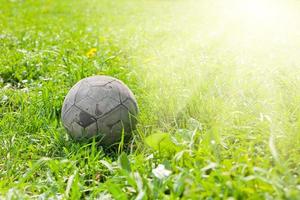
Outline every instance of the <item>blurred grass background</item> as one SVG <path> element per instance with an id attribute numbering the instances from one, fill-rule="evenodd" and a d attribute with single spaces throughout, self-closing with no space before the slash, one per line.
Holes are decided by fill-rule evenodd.
<path id="1" fill-rule="evenodd" d="M 87 198 L 144 199 L 212 198 L 257 199 L 298 199 L 300 182 L 299 175 L 299 126 L 300 80 L 299 71 L 300 37 L 298 29 L 300 23 L 299 2 L 294 0 L 284 1 L 218 1 L 156 1 L 92 0 L 68 1 L 14 1 L 0 0 L 0 142 L 0 156 L 0 193 L 2 198 Z M 107 155 L 94 143 L 88 144 L 75 143 L 68 138 L 60 123 L 61 104 L 70 87 L 80 79 L 95 74 L 111 75 L 124 81 L 135 92 L 140 108 L 139 125 L 134 142 L 127 151 L 132 170 L 128 172 L 118 165 L 117 154 Z M 157 133 L 169 134 L 172 141 L 163 146 L 168 151 L 154 151 L 142 142 L 146 136 Z M 173 174 L 165 180 L 157 180 L 151 171 L 162 162 Z M 86 53 L 96 47 L 96 55 L 89 57 Z M 169 147 L 174 143 L 181 148 Z"/>

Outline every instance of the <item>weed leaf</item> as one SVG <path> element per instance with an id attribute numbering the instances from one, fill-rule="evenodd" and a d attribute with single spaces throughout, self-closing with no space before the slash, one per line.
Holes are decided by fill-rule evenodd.
<path id="1" fill-rule="evenodd" d="M 131 168 L 129 160 L 126 154 L 126 153 L 123 152 L 119 157 L 119 164 L 120 168 L 126 170 L 127 172 L 131 172 Z"/>

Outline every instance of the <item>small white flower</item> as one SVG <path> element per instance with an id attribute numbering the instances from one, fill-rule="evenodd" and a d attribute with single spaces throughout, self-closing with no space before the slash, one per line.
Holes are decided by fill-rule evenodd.
<path id="1" fill-rule="evenodd" d="M 29 91 L 30 90 L 26 87 L 24 88 L 22 88 L 21 91 L 25 93 L 28 93 Z"/>
<path id="2" fill-rule="evenodd" d="M 9 83 L 7 84 L 2 88 L 4 89 L 8 89 L 12 87 L 13 86 Z"/>
<path id="3" fill-rule="evenodd" d="M 172 173 L 171 171 L 166 169 L 164 165 L 160 164 L 159 164 L 156 168 L 152 170 L 152 172 L 156 178 L 157 177 L 159 179 L 163 179 L 168 177 Z"/>
<path id="4" fill-rule="evenodd" d="M 16 51 L 24 54 L 28 54 L 28 51 L 25 49 L 17 49 Z"/>
<path id="5" fill-rule="evenodd" d="M 147 156 L 145 160 L 150 160 L 154 158 L 153 154 L 149 154 L 151 155 Z"/>
<path id="6" fill-rule="evenodd" d="M 6 102 L 8 100 L 8 96 L 5 95 L 3 96 L 1 101 L 4 102 Z"/>
<path id="7" fill-rule="evenodd" d="M 112 196 L 110 196 L 112 195 L 106 192 L 104 192 L 100 193 L 100 195 L 98 197 L 98 198 L 95 199 L 104 200 L 113 200 Z"/>

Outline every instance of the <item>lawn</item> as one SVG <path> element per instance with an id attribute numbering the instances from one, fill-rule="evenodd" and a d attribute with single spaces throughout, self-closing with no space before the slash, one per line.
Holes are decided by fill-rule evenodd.
<path id="1" fill-rule="evenodd" d="M 300 199 L 300 191 L 300 2 L 295 0 L 254 1 L 220 0 L 205 1 L 201 0 L 80 0 L 76 1 L 66 0 L 0 0 L 0 199 L 214 199 Z M 64 97 L 72 86 L 81 79 L 96 74 L 110 75 L 125 82 L 136 96 L 139 106 L 138 127 L 133 133 L 133 140 L 126 146 L 121 146 L 116 150 L 104 149 L 95 142 L 75 142 L 68 136 L 61 122 L 61 110 Z"/>

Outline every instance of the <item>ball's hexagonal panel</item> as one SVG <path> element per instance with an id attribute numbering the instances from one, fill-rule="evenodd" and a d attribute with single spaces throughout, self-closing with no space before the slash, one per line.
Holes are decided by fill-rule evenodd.
<path id="1" fill-rule="evenodd" d="M 111 128 L 111 132 L 115 139 L 116 138 L 121 138 L 121 135 L 123 131 L 124 131 L 125 134 L 127 132 L 124 130 L 124 126 L 122 122 L 123 121 L 118 121 L 118 122 L 114 124 Z"/>
<path id="2" fill-rule="evenodd" d="M 79 116 L 81 112 L 81 110 L 77 107 L 74 105 L 72 105 L 68 111 L 63 113 L 62 112 L 62 117 L 63 123 L 68 130 L 71 131 L 71 125 L 74 121 L 75 122 L 79 121 Z"/>
<path id="3" fill-rule="evenodd" d="M 63 103 L 62 111 L 62 115 L 70 109 L 73 104 L 74 106 L 75 101 L 75 97 L 78 90 L 81 84 L 80 82 L 76 84 L 70 89 L 70 90 L 65 98 L 65 99 Z"/>
<path id="4" fill-rule="evenodd" d="M 117 85 L 118 83 L 115 81 L 111 82 L 109 82 L 104 85 L 99 86 L 94 86 L 90 87 L 90 89 L 88 95 L 94 99 L 98 101 L 99 101 L 106 97 L 110 97 L 115 100 L 119 102 L 121 102 L 120 89 Z"/>
<path id="5" fill-rule="evenodd" d="M 123 107 L 124 105 L 132 115 L 136 115 L 138 113 L 138 109 L 137 104 L 131 99 L 129 98 L 127 99 L 123 102 L 122 103 Z"/>
<path id="6" fill-rule="evenodd" d="M 79 140 L 82 139 L 88 139 L 93 137 L 97 135 L 98 131 L 97 123 L 95 120 L 94 122 L 86 127 L 85 128 L 80 125 L 80 123 L 76 122 L 72 122 L 71 127 L 69 133 L 71 133 L 72 138 L 75 139 Z"/>
<path id="7" fill-rule="evenodd" d="M 102 117 L 98 119 L 97 120 L 98 126 L 98 130 L 100 131 L 105 130 L 102 128 L 107 128 L 108 126 L 108 129 L 104 129 L 109 131 L 103 131 L 104 133 L 109 132 L 112 125 L 121 120 L 122 106 L 120 105 L 118 106 L 106 114 Z M 104 126 L 106 127 L 103 127 Z"/>
<path id="8" fill-rule="evenodd" d="M 136 115 L 132 114 L 127 108 L 122 105 L 121 110 L 120 108 L 121 116 L 122 117 L 120 117 L 123 124 L 126 132 L 130 132 L 136 128 L 137 120 Z"/>
<path id="9" fill-rule="evenodd" d="M 112 98 L 113 99 L 114 99 L 119 102 L 121 102 L 121 99 L 119 87 L 118 88 L 116 84 L 118 83 L 115 81 L 110 83 L 109 83 L 104 86 L 109 92 L 108 91 L 108 96 Z"/>
<path id="10" fill-rule="evenodd" d="M 103 86 L 107 84 L 116 80 L 115 78 L 107 76 L 96 75 L 96 76 L 89 77 L 85 79 L 91 86 Z"/>
<path id="11" fill-rule="evenodd" d="M 91 86 L 88 95 L 89 96 L 94 99 L 94 100 L 98 102 L 99 101 L 100 101 L 104 98 L 110 95 L 108 94 L 111 92 L 110 89 L 109 89 L 104 86 Z"/>
<path id="12" fill-rule="evenodd" d="M 80 109 L 84 111 L 92 116 L 96 117 L 95 111 L 96 109 L 96 101 L 90 97 L 88 96 L 85 97 L 85 98 L 80 101 L 75 103 L 76 106 Z"/>
<path id="13" fill-rule="evenodd" d="M 131 97 L 135 98 L 134 97 L 130 90 L 129 89 L 122 81 L 118 80 L 113 83 L 115 87 L 119 88 L 118 89 L 121 101 L 124 101 L 129 98 Z"/>
<path id="14" fill-rule="evenodd" d="M 78 90 L 75 97 L 75 102 L 78 102 L 87 97 L 88 94 L 91 86 L 90 87 L 89 83 L 83 80 L 82 81 L 79 88 L 78 89 Z"/>
<path id="15" fill-rule="evenodd" d="M 106 137 L 102 138 L 106 145 L 110 145 L 116 142 L 120 141 L 122 132 L 124 130 L 125 135 L 129 134 L 131 131 L 135 129 L 135 126 L 136 122 L 135 118 L 131 118 L 131 115 L 128 110 L 124 106 L 120 105 L 118 107 L 97 120 L 98 128 L 99 132 L 101 132 Z"/>
<path id="16" fill-rule="evenodd" d="M 112 124 L 105 124 L 105 122 L 101 123 L 102 131 L 99 131 L 99 132 L 102 136 L 100 143 L 105 145 L 108 146 L 112 145 L 120 141 L 122 136 L 123 130 L 123 125 L 121 121 L 118 121 Z M 124 131 L 124 135 L 129 134 Z M 99 129 L 99 126 L 98 127 Z"/>
<path id="17" fill-rule="evenodd" d="M 97 102 L 93 98 L 89 97 L 87 97 L 74 105 L 78 106 L 77 107 L 93 116 L 93 117 L 98 118 L 104 115 L 115 108 L 116 107 L 120 104 L 119 102 L 114 100 L 107 96 L 105 96 L 102 100 Z"/>
<path id="18" fill-rule="evenodd" d="M 79 126 L 78 122 L 72 122 L 71 127 L 72 127 L 70 131 L 69 132 L 69 133 L 73 139 L 82 139 L 83 133 L 84 133 L 84 129 L 80 124 Z"/>
<path id="19" fill-rule="evenodd" d="M 115 136 L 119 134 L 117 133 L 112 133 L 112 127 L 117 123 L 120 121 L 121 114 L 120 111 L 120 107 L 122 106 L 118 106 L 117 108 L 108 113 L 103 117 L 97 120 L 98 128 L 99 132 L 104 136 L 102 139 L 101 143 L 109 146 L 116 142 L 120 140 L 122 138 L 117 137 L 116 139 Z"/>
<path id="20" fill-rule="evenodd" d="M 117 79 L 114 83 L 115 86 L 119 88 L 118 89 L 120 94 L 121 101 L 125 101 L 127 99 L 131 99 L 136 102 L 136 100 L 133 93 L 131 91 L 122 81 L 118 80 Z"/>
<path id="21" fill-rule="evenodd" d="M 120 81 L 114 78 L 105 76 L 93 76 L 80 81 L 70 90 L 65 99 L 62 111 L 62 121 L 69 134 L 75 139 L 88 138 L 103 135 L 101 144 L 107 146 L 117 142 L 121 140 L 123 130 L 126 135 L 130 135 L 131 131 L 134 130 L 136 123 L 137 123 L 136 116 L 138 112 L 138 107 L 135 99 L 129 88 Z"/>
<path id="22" fill-rule="evenodd" d="M 84 132 L 83 137 L 86 138 L 91 138 L 97 135 L 98 133 L 98 128 L 96 120 L 95 122 L 91 124 L 87 127 L 84 129 Z"/>
<path id="23" fill-rule="evenodd" d="M 110 97 L 105 97 L 105 98 L 98 102 L 97 101 L 95 112 L 99 117 L 104 115 L 108 113 L 114 109 L 119 105 L 120 105 L 120 103 L 114 99 L 113 99 Z"/>

